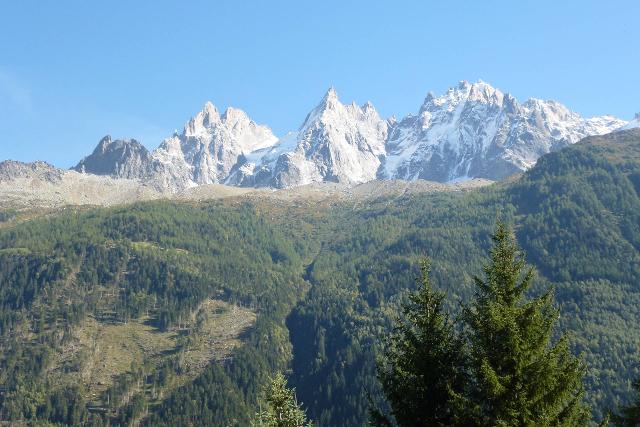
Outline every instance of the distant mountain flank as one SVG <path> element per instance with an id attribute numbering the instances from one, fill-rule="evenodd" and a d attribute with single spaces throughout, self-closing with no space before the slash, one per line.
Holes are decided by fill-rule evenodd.
<path id="1" fill-rule="evenodd" d="M 73 169 L 83 173 L 142 180 L 157 188 L 176 191 L 204 184 L 221 184 L 244 187 L 288 188 L 319 182 L 358 184 L 376 179 L 427 180 L 441 182 L 454 182 L 475 178 L 498 180 L 532 167 L 540 156 L 575 143 L 586 136 L 606 134 L 619 129 L 638 126 L 638 118 L 629 122 L 610 116 L 584 118 L 558 102 L 530 99 L 521 104 L 514 97 L 480 81 L 473 83 L 463 81 L 440 96 L 429 93 L 418 111 L 399 120 L 382 118 L 370 102 L 361 105 L 341 103 L 334 88 L 330 88 L 317 106 L 310 112 L 298 130 L 278 139 L 267 126 L 255 123 L 243 110 L 231 108 L 222 113 L 210 102 L 178 132 L 163 141 L 157 149 L 150 151 L 135 140 L 113 140 L 108 136 L 102 139 L 92 154 L 78 163 Z"/>
<path id="2" fill-rule="evenodd" d="M 419 178 L 438 181 L 449 181 L 479 177 L 497 180 L 532 167 L 540 156 L 574 143 L 587 136 L 606 134 L 625 125 L 625 121 L 609 116 L 584 119 L 558 102 L 530 99 L 521 105 L 511 94 L 505 94 L 482 81 L 472 84 L 464 81 L 440 97 L 429 94 L 415 117 L 411 115 L 394 125 L 387 143 L 387 156 L 380 175 L 385 178 L 414 179 Z"/>
<path id="3" fill-rule="evenodd" d="M 640 113 L 636 113 L 634 119 L 627 123 L 626 125 L 621 128 L 621 130 L 626 130 L 634 128 L 640 128 Z"/>
<path id="4" fill-rule="evenodd" d="M 38 178 L 48 182 L 59 182 L 64 172 L 64 171 L 53 166 L 43 161 L 38 161 L 30 163 L 25 163 L 11 160 L 8 160 L 0 162 L 0 182 L 6 182 L 18 179 L 33 179 Z"/>
<path id="5" fill-rule="evenodd" d="M 150 170 L 152 155 L 147 148 L 134 139 L 126 140 L 114 140 L 109 136 L 105 136 L 99 143 L 92 154 L 86 157 L 77 164 L 73 169 L 82 173 L 90 173 L 98 175 L 106 175 L 115 176 L 121 178 L 143 178 L 148 177 Z"/>
<path id="6" fill-rule="evenodd" d="M 593 420 L 601 420 L 611 408 L 632 401 L 640 328 L 640 132 L 640 128 L 587 137 L 561 150 L 542 156 L 530 170 L 479 191 L 474 189 L 492 181 L 472 180 L 443 184 L 421 180 L 376 179 L 362 184 L 321 182 L 279 190 L 207 184 L 172 193 L 157 192 L 142 181 L 58 169 L 43 163 L 0 162 L 0 290 L 6 303 L 0 306 L 0 324 L 4 332 L 0 355 L 3 424 L 116 425 L 250 425 L 247 415 L 255 412 L 246 378 L 267 378 L 277 365 L 287 370 L 311 418 L 324 426 L 365 426 L 376 383 L 376 365 L 395 318 L 402 315 L 403 302 L 419 271 L 415 261 L 426 253 L 433 254 L 434 280 L 450 296 L 447 307 L 471 303 L 475 289 L 468 275 L 482 271 L 488 242 L 497 214 L 516 229 L 518 240 L 543 289 L 554 289 L 559 334 L 570 334 L 573 354 L 584 356 L 584 402 L 593 408 Z M 122 154 L 133 144 L 105 139 L 98 151 L 113 160 L 113 171 L 125 171 Z M 124 205 L 136 200 L 161 200 L 103 209 L 78 205 Z M 317 132 L 305 127 L 301 135 Z"/>

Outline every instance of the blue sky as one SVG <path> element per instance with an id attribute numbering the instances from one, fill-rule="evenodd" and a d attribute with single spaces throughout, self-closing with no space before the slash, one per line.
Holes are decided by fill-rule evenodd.
<path id="1" fill-rule="evenodd" d="M 231 105 L 245 110 L 257 122 L 270 125 L 278 136 L 298 127 L 309 110 L 315 106 L 329 86 L 335 86 L 343 103 L 372 101 L 382 116 L 401 115 L 417 110 L 428 90 L 441 93 L 461 80 L 484 80 L 522 99 L 533 97 L 558 100 L 583 115 L 613 114 L 629 120 L 640 107 L 640 4 L 637 0 L 527 1 L 283 1 L 42 1 L 0 1 L 0 157 L 27 161 L 42 159 L 67 168 L 92 151 L 101 136 L 134 137 L 152 149 L 210 100 L 221 109 Z"/>

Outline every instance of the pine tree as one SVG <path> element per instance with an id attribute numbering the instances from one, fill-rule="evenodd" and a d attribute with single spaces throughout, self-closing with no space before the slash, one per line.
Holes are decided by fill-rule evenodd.
<path id="1" fill-rule="evenodd" d="M 444 294 L 433 290 L 429 277 L 429 265 L 426 259 L 422 264 L 418 290 L 410 295 L 408 304 L 403 307 L 403 316 L 398 320 L 383 360 L 379 361 L 378 376 L 391 410 L 391 418 L 378 409 L 371 412 L 371 423 L 380 426 L 392 425 L 392 417 L 399 426 L 439 426 L 452 425 L 456 416 L 453 404 L 453 394 L 460 391 L 464 383 L 462 371 L 464 357 L 460 341 L 456 339 L 453 328 L 453 324 L 443 310 Z"/>
<path id="2" fill-rule="evenodd" d="M 252 421 L 252 426 L 257 427 L 311 427 L 312 423 L 307 421 L 305 412 L 297 402 L 295 396 L 294 390 L 287 388 L 285 377 L 279 372 L 272 380 L 268 387 L 264 391 L 265 396 L 264 403 L 264 407 L 256 415 Z"/>
<path id="3" fill-rule="evenodd" d="M 612 416 L 612 420 L 615 425 L 622 427 L 633 427 L 640 426 L 640 379 L 635 381 L 633 385 L 636 392 L 636 397 L 634 402 L 630 405 L 622 408 L 621 414 L 617 414 Z"/>
<path id="4" fill-rule="evenodd" d="M 471 349 L 470 361 L 471 365 L 470 373 L 472 378 L 469 395 L 464 397 L 477 425 L 498 426 L 557 426 L 587 425 L 590 410 L 582 403 L 583 394 L 582 381 L 584 370 L 580 360 L 570 354 L 566 335 L 553 345 L 551 341 L 554 324 L 558 317 L 558 311 L 553 306 L 551 291 L 530 300 L 524 296 L 533 284 L 534 274 L 532 269 L 526 267 L 523 256 L 517 245 L 512 230 L 503 223 L 499 223 L 493 237 L 493 247 L 490 253 L 490 261 L 484 269 L 485 278 L 474 278 L 477 287 L 475 301 L 463 311 L 463 319 L 468 327 L 468 336 Z"/>

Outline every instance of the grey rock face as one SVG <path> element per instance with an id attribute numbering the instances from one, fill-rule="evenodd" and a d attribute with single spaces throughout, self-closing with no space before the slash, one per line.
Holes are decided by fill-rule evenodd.
<path id="1" fill-rule="evenodd" d="M 0 162 L 0 182 L 4 182 L 19 179 L 39 179 L 48 182 L 55 183 L 60 181 L 64 172 L 47 163 L 42 161 L 38 161 L 31 163 L 27 163 L 11 160 Z"/>
<path id="2" fill-rule="evenodd" d="M 72 169 L 78 172 L 99 175 L 105 175 L 120 178 L 134 179 L 145 178 L 149 176 L 152 169 L 153 160 L 151 154 L 144 146 L 134 139 L 124 140 L 112 140 L 111 136 L 106 135 L 99 143 L 91 155 L 87 156 L 74 167 Z"/>
<path id="3" fill-rule="evenodd" d="M 188 122 L 181 133 L 177 133 L 163 141 L 157 149 L 151 152 L 135 140 L 113 140 L 108 136 L 102 139 L 92 154 L 84 159 L 72 169 L 81 172 L 124 178 L 134 178 L 147 181 L 159 188 L 177 191 L 200 184 L 221 183 L 227 179 L 232 169 L 244 154 L 275 144 L 278 140 L 267 127 L 256 124 L 241 110 L 230 108 L 221 115 L 212 103 L 207 103 L 202 111 Z"/>
<path id="4" fill-rule="evenodd" d="M 91 155 L 81 161 L 74 169 L 95 174 L 144 180 L 158 189 L 177 191 L 198 185 L 219 183 L 233 186 L 286 188 L 321 182 L 356 184 L 378 179 L 424 180 L 452 182 L 474 178 L 498 180 L 533 166 L 540 156 L 574 143 L 586 136 L 609 133 L 624 126 L 627 122 L 608 116 L 585 119 L 556 102 L 531 99 L 521 104 L 512 96 L 502 92 L 481 81 L 472 84 L 463 81 L 440 97 L 429 93 L 416 115 L 410 115 L 399 121 L 382 119 L 371 103 L 342 105 L 333 87 L 307 116 L 300 128 L 280 139 L 276 138 L 268 127 L 255 123 L 241 110 L 229 108 L 222 114 L 210 102 L 178 132 L 163 141 L 152 153 L 134 140 L 114 140 L 106 136 Z"/>
<path id="5" fill-rule="evenodd" d="M 258 156 L 254 156 L 254 163 L 249 158 L 233 179 L 241 185 L 266 186 L 278 188 L 286 188 L 318 182 L 331 182 L 352 184 L 365 182 L 375 179 L 377 171 L 385 154 L 385 142 L 388 130 L 388 123 L 379 116 L 372 104 L 367 103 L 361 107 L 355 104 L 345 105 L 340 102 L 335 90 L 331 87 L 318 106 L 309 113 L 298 132 L 289 134 L 270 149 Z"/>
<path id="6" fill-rule="evenodd" d="M 256 124 L 241 110 L 229 108 L 221 116 L 217 109 L 211 103 L 207 103 L 204 109 L 186 125 L 182 134 L 178 136 L 184 159 L 193 169 L 193 181 L 197 184 L 222 183 L 226 181 L 232 169 L 239 161 L 241 156 L 274 145 L 278 140 L 267 127 Z"/>
<path id="7" fill-rule="evenodd" d="M 445 182 L 473 178 L 500 179 L 533 166 L 539 157 L 551 151 L 558 150 L 587 136 L 608 133 L 624 125 L 624 121 L 608 116 L 584 119 L 557 102 L 532 99 L 521 105 L 515 98 L 481 81 L 473 84 L 464 81 L 441 97 L 428 95 L 417 116 L 408 116 L 395 125 L 390 132 L 386 147 L 387 155 L 378 175 L 380 178 L 413 180 L 418 178 Z"/>

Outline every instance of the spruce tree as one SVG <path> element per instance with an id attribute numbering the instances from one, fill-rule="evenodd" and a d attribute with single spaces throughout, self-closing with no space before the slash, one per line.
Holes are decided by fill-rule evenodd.
<path id="1" fill-rule="evenodd" d="M 279 372 L 272 380 L 268 387 L 264 389 L 264 402 L 261 408 L 252 421 L 252 426 L 257 427 L 311 427 L 312 423 L 307 421 L 305 412 L 296 400 L 294 390 L 287 388 L 285 377 Z"/>
<path id="2" fill-rule="evenodd" d="M 376 409 L 371 412 L 371 423 L 378 426 L 393 425 L 392 418 L 400 426 L 444 426 L 453 425 L 456 415 L 453 404 L 453 395 L 460 391 L 464 383 L 462 368 L 464 357 L 461 342 L 456 339 L 452 322 L 443 310 L 444 294 L 433 289 L 429 277 L 429 261 L 423 260 L 421 267 L 421 276 L 418 280 L 419 287 L 417 291 L 409 296 L 409 301 L 403 308 L 403 315 L 398 319 L 395 329 L 388 342 L 388 348 L 378 366 L 378 376 L 391 410 L 390 417 Z"/>
<path id="3" fill-rule="evenodd" d="M 629 406 L 623 407 L 620 414 L 616 414 L 612 416 L 612 420 L 615 425 L 622 427 L 633 427 L 640 426 L 640 379 L 638 379 L 633 384 L 636 395 L 635 401 Z"/>
<path id="4" fill-rule="evenodd" d="M 475 277 L 476 291 L 475 301 L 463 311 L 463 319 L 468 328 L 468 337 L 471 350 L 470 359 L 470 370 L 471 380 L 467 396 L 461 396 L 474 418 L 474 424 L 490 426 L 560 426 L 587 425 L 590 411 L 582 402 L 583 392 L 582 381 L 584 370 L 580 361 L 570 353 L 566 336 L 561 337 L 556 343 L 551 343 L 554 324 L 558 317 L 558 310 L 554 309 L 552 293 L 548 292 L 536 298 L 527 298 L 525 294 L 531 288 L 534 278 L 533 269 L 526 267 L 523 255 L 516 243 L 512 230 L 500 222 L 492 238 L 493 244 L 490 254 L 490 261 L 484 269 L 484 278 Z"/>

